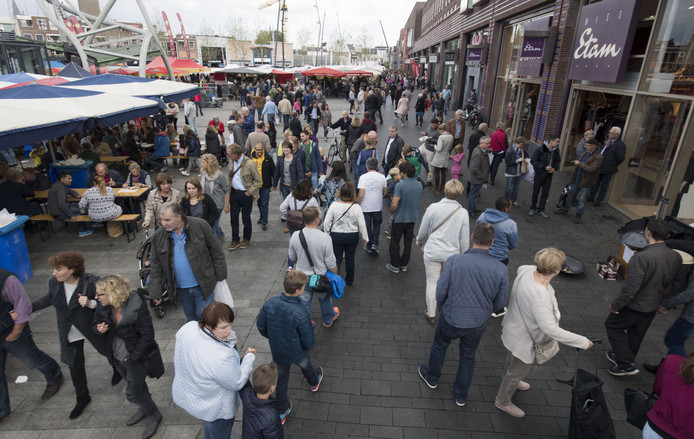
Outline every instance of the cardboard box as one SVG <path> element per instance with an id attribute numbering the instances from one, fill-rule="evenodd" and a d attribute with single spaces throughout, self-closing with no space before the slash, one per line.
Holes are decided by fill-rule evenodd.
<path id="1" fill-rule="evenodd" d="M 596 264 L 596 268 L 600 277 L 606 280 L 616 281 L 617 271 L 613 270 L 611 264 L 604 262 L 599 262 Z"/>

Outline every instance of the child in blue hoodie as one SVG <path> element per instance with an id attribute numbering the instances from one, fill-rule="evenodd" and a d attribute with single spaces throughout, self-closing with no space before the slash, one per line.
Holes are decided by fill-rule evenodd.
<path id="1" fill-rule="evenodd" d="M 509 251 L 515 248 L 518 243 L 518 232 L 516 222 L 509 218 L 509 214 L 512 204 L 510 200 L 504 197 L 499 197 L 496 202 L 496 209 L 487 208 L 485 212 L 480 215 L 476 221 L 476 225 L 483 223 L 491 224 L 495 230 L 495 239 L 489 251 L 489 255 L 507 265 L 509 261 L 508 255 Z"/>
<path id="2" fill-rule="evenodd" d="M 276 402 L 270 395 L 276 390 L 278 375 L 277 370 L 273 365 L 265 364 L 255 369 L 250 380 L 240 391 L 240 396 L 243 403 L 242 439 L 249 439 L 262 438 L 269 439 L 284 439 L 283 430 Z"/>

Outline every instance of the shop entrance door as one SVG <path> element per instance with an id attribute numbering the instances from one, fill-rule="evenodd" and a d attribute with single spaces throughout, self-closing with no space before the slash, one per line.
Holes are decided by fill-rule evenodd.
<path id="1" fill-rule="evenodd" d="M 572 110 L 566 122 L 567 126 L 562 137 L 560 146 L 563 156 L 563 166 L 573 166 L 571 162 L 577 160 L 576 149 L 585 132 L 591 130 L 596 133 L 596 137 L 602 144 L 606 139 L 610 128 L 616 126 L 623 128 L 625 124 L 632 98 L 628 96 L 597 91 L 574 89 L 569 106 Z"/>
<path id="2" fill-rule="evenodd" d="M 523 136 L 528 140 L 532 138 L 532 134 L 540 89 L 540 84 L 524 82 L 520 84 L 520 92 L 516 103 L 517 115 L 514 119 L 509 142 L 519 136 Z"/>

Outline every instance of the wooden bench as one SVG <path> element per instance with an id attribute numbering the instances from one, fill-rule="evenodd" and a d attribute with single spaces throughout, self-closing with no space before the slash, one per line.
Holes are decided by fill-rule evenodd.
<path id="1" fill-rule="evenodd" d="M 129 242 L 136 239 L 137 227 L 137 222 L 142 216 L 138 214 L 123 214 L 118 217 L 109 221 L 121 222 L 128 241 Z M 33 223 L 48 222 L 49 238 L 54 234 L 52 226 L 52 221 L 59 221 L 49 214 L 40 214 L 29 217 Z M 93 222 L 88 215 L 77 215 L 75 222 Z M 41 232 L 41 237 L 42 241 L 47 241 L 44 238 L 43 232 Z M 132 231 L 132 239 L 130 237 Z"/>

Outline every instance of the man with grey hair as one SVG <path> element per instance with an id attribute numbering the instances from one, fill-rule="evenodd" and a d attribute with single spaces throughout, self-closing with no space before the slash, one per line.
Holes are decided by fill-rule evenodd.
<path id="1" fill-rule="evenodd" d="M 480 139 L 479 144 L 472 152 L 472 156 L 469 167 L 469 172 L 468 181 L 470 185 L 468 207 L 468 213 L 470 217 L 477 217 L 480 211 L 476 210 L 476 203 L 480 195 L 483 185 L 487 184 L 489 179 L 489 171 L 490 165 L 488 157 L 489 148 L 491 141 L 491 137 L 485 136 Z"/>
<path id="2" fill-rule="evenodd" d="M 254 115 L 249 111 L 248 107 L 241 107 L 241 115 L 243 118 L 242 127 L 247 136 L 248 135 L 253 132 L 254 128 L 255 128 Z"/>
<path id="3" fill-rule="evenodd" d="M 357 201 L 360 205 L 365 219 L 368 237 L 368 242 L 364 245 L 364 250 L 371 254 L 378 254 L 378 250 L 380 230 L 382 222 L 382 211 L 383 199 L 386 195 L 387 185 L 385 176 L 378 172 L 378 159 L 374 157 L 366 159 L 366 166 L 367 172 L 359 177 L 358 190 L 358 196 Z"/>
<path id="4" fill-rule="evenodd" d="M 179 203 L 171 200 L 160 206 L 158 213 L 162 227 L 156 230 L 152 237 L 152 246 L 150 262 L 149 296 L 156 303 L 160 303 L 164 286 L 171 297 L 177 297 L 188 321 L 198 320 L 203 310 L 214 302 L 214 288 L 218 282 L 227 280 L 227 268 L 225 258 L 220 242 L 210 225 L 203 219 L 185 216 Z"/>
<path id="5" fill-rule="evenodd" d="M 600 150 L 603 160 L 599 170 L 598 179 L 596 184 L 591 191 L 587 201 L 594 201 L 594 206 L 600 206 L 606 195 L 610 185 L 612 177 L 618 170 L 618 166 L 624 161 L 626 152 L 626 145 L 620 140 L 621 132 L 621 127 L 614 126 L 609 130 L 608 139 L 603 148 Z"/>
<path id="6" fill-rule="evenodd" d="M 462 144 L 465 136 L 465 121 L 462 119 L 463 111 L 459 109 L 455 113 L 455 117 L 447 123 L 447 132 L 454 136 L 453 146 L 452 148 L 460 144 Z"/>
<path id="7" fill-rule="evenodd" d="M 125 183 L 125 181 L 119 172 L 113 169 L 109 169 L 104 163 L 98 163 L 95 167 L 93 172 L 91 173 L 90 178 L 88 185 L 90 187 L 94 185 L 94 178 L 97 176 L 104 178 L 107 186 L 119 188 Z"/>

